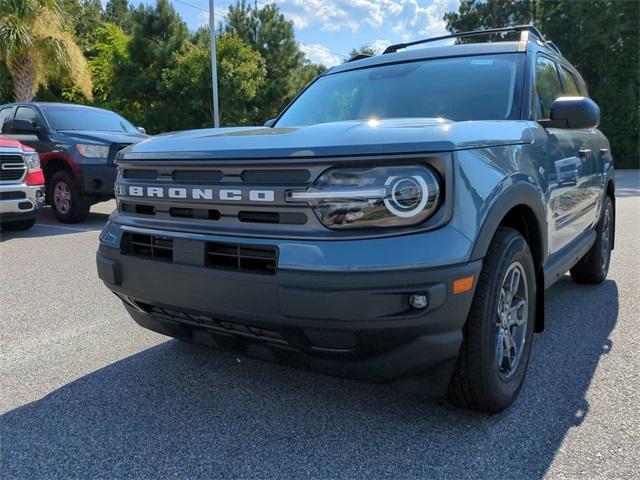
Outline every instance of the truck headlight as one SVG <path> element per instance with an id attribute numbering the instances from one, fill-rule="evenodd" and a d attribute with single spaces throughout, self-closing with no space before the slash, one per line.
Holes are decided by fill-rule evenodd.
<path id="1" fill-rule="evenodd" d="M 315 211 L 324 225 L 333 229 L 411 226 L 422 223 L 438 210 L 440 197 L 440 184 L 438 174 L 431 168 L 419 165 L 407 166 L 364 168 L 336 168 L 323 173 L 311 187 L 304 191 L 287 191 L 287 202 L 307 202 Z"/>
<path id="2" fill-rule="evenodd" d="M 39 169 L 40 167 L 40 162 L 38 153 L 32 152 L 28 152 L 23 154 L 23 158 L 28 170 L 32 170 Z"/>
<path id="3" fill-rule="evenodd" d="M 82 144 L 77 144 L 76 147 L 77 151 L 83 156 L 89 158 L 96 158 L 107 159 L 109 152 L 109 146 L 102 145 Z"/>

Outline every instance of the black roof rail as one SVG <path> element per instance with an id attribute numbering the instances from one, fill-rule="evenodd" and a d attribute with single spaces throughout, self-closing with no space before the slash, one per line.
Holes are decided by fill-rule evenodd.
<path id="1" fill-rule="evenodd" d="M 533 25 L 519 25 L 515 26 L 471 31 L 467 32 L 462 32 L 441 36 L 404 43 L 394 44 L 389 46 L 384 50 L 383 54 L 394 53 L 401 49 L 416 45 L 452 38 L 459 38 L 486 34 L 514 32 L 529 32 L 533 34 L 537 37 L 544 43 L 545 41 L 544 35 Z"/>
<path id="2" fill-rule="evenodd" d="M 369 58 L 373 55 L 369 54 L 358 54 L 348 59 L 346 63 L 363 59 L 368 58 Z"/>
<path id="3" fill-rule="evenodd" d="M 557 53 L 557 54 L 562 55 L 561 51 L 560 50 L 554 43 L 550 41 L 546 41 L 545 44 L 545 45 Z"/>

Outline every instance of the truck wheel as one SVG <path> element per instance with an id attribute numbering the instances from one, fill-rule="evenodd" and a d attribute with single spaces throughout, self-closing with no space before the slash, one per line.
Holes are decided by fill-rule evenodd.
<path id="1" fill-rule="evenodd" d="M 613 204 L 611 198 L 607 195 L 605 198 L 602 215 L 596 229 L 597 236 L 595 242 L 589 251 L 585 255 L 570 271 L 573 280 L 582 284 L 599 284 L 603 282 L 607 276 L 611 257 L 611 241 L 613 236 L 614 224 L 614 213 Z"/>
<path id="2" fill-rule="evenodd" d="M 522 386 L 530 354 L 535 320 L 536 288 L 535 270 L 530 250 L 526 241 L 518 231 L 501 226 L 495 234 L 483 263 L 471 308 L 463 332 L 463 340 L 454 373 L 449 386 L 449 396 L 454 403 L 465 408 L 486 412 L 500 412 L 514 402 Z"/>
<path id="3" fill-rule="evenodd" d="M 88 215 L 90 208 L 90 204 L 82 196 L 72 176 L 67 171 L 59 171 L 53 175 L 48 185 L 48 199 L 54 213 L 58 220 L 64 223 L 76 223 L 85 220 Z"/>
<path id="4" fill-rule="evenodd" d="M 31 219 L 21 220 L 6 222 L 1 222 L 1 229 L 11 231 L 16 231 L 27 230 L 33 227 L 37 219 L 33 218 Z"/>

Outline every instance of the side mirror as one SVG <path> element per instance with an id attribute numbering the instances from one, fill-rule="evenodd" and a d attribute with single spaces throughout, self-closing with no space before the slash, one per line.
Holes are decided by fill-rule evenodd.
<path id="1" fill-rule="evenodd" d="M 18 132 L 32 133 L 36 134 L 40 132 L 41 128 L 38 126 L 34 125 L 31 121 L 22 119 L 15 119 L 10 121 L 9 128 L 10 130 Z"/>
<path id="2" fill-rule="evenodd" d="M 139 133 L 147 135 L 146 134 L 146 129 L 142 127 L 136 127 Z"/>
<path id="3" fill-rule="evenodd" d="M 267 120 L 264 124 L 265 127 L 272 127 L 275 122 L 276 119 L 274 118 Z"/>
<path id="4" fill-rule="evenodd" d="M 600 122 L 600 110 L 597 104 L 587 97 L 561 97 L 552 102 L 550 115 L 551 120 L 541 123 L 546 127 L 570 129 L 585 129 L 594 128 L 598 126 Z"/>

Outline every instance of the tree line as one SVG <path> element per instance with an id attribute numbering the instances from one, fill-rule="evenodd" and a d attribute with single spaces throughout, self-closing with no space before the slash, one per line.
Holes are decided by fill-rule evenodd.
<path id="1" fill-rule="evenodd" d="M 0 0 L 0 104 L 14 100 L 58 101 L 91 104 L 116 111 L 137 125 L 143 126 L 151 133 L 212 126 L 210 36 L 208 26 L 191 33 L 168 0 L 159 0 L 153 5 L 141 4 L 134 9 L 127 0 L 109 0 L 103 8 L 101 0 Z M 286 19 L 275 4 L 260 6 L 242 1 L 230 6 L 216 32 L 221 124 L 226 125 L 260 124 L 272 117 L 305 85 L 326 68 L 306 60 L 295 39 L 292 23 Z"/>
<path id="2" fill-rule="evenodd" d="M 159 0 L 153 5 L 130 6 L 129 0 L 109 0 L 103 8 L 101 0 L 0 0 L 0 104 L 17 99 L 86 103 L 114 110 L 153 133 L 212 126 L 210 39 L 208 26 L 191 33 L 168 0 Z M 444 19 L 450 32 L 532 23 L 543 31 L 584 76 L 592 98 L 600 105 L 602 112 L 601 128 L 608 137 L 618 166 L 638 167 L 640 135 L 639 85 L 640 81 L 640 2 L 635 0 L 461 0 L 458 11 L 445 14 Z M 216 30 L 221 121 L 222 125 L 255 125 L 275 116 L 300 89 L 326 68 L 305 58 L 295 39 L 293 27 L 275 4 L 259 5 L 241 0 L 229 8 Z M 352 54 L 373 54 L 371 47 L 365 45 L 352 50 Z"/>

